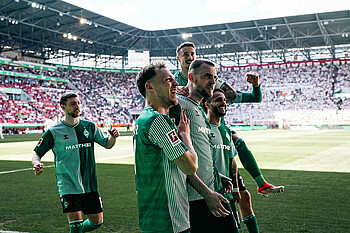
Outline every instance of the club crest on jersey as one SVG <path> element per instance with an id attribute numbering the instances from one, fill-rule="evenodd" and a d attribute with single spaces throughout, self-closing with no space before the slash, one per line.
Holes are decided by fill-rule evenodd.
<path id="1" fill-rule="evenodd" d="M 63 139 L 69 139 L 68 135 L 63 135 Z"/>
<path id="2" fill-rule="evenodd" d="M 231 139 L 229 134 L 226 132 L 226 137 L 229 141 Z"/>
<path id="3" fill-rule="evenodd" d="M 180 140 L 175 131 L 175 129 L 174 129 L 168 133 L 167 132 L 167 136 L 172 145 L 175 146 L 180 143 Z"/>
<path id="4" fill-rule="evenodd" d="M 84 128 L 84 132 L 83 133 L 86 138 L 88 138 L 90 133 L 85 129 L 87 128 Z"/>

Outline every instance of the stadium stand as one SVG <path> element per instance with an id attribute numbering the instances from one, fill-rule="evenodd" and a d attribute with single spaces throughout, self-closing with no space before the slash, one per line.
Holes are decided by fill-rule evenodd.
<path id="1" fill-rule="evenodd" d="M 294 124 L 299 125 L 314 124 L 318 125 L 323 124 L 349 124 L 349 120 L 346 116 L 349 112 L 350 101 L 348 97 L 341 100 L 342 105 L 339 109 L 339 99 L 333 96 L 334 89 L 346 88 L 350 88 L 349 76 L 350 68 L 350 64 L 341 64 L 336 76 L 332 71 L 333 67 L 329 65 L 319 65 L 295 67 L 277 68 L 264 68 L 256 70 L 261 78 L 263 97 L 262 103 L 246 104 L 233 104 L 228 107 L 228 113 L 226 119 L 229 123 L 234 122 L 245 123 L 251 121 L 276 120 L 281 120 L 288 125 Z M 236 70 L 220 71 L 219 76 L 230 84 L 237 90 L 246 91 L 250 91 L 250 85 L 242 78 L 248 70 Z"/>
<path id="2" fill-rule="evenodd" d="M 1 123 L 20 123 L 43 123 L 48 119 L 61 119 L 63 115 L 59 108 L 59 96 L 66 91 L 74 91 L 79 93 L 84 104 L 82 112 L 84 118 L 102 125 L 107 123 L 108 119 L 116 124 L 130 124 L 131 120 L 129 112 L 132 109 L 143 109 L 145 102 L 137 90 L 135 82 L 136 78 L 136 73 L 117 73 L 59 69 L 55 71 L 44 70 L 18 66 L 12 63 L 1 65 L 0 70 L 13 71 L 23 74 L 31 74 L 68 80 L 68 82 L 60 82 L 14 76 L 0 76 L 0 87 L 5 89 L 0 90 L 0 103 Z M 248 125 L 257 122 L 265 122 L 287 125 L 305 125 L 309 124 L 320 125 L 324 124 L 333 125 L 349 124 L 350 99 L 346 97 L 339 98 L 333 94 L 342 89 L 350 89 L 350 64 L 341 64 L 334 66 L 327 64 L 312 64 L 277 68 L 265 67 L 254 69 L 261 76 L 263 99 L 262 103 L 242 104 L 235 104 L 229 105 L 226 120 L 229 124 L 239 123 Z M 223 69 L 217 74 L 237 90 L 250 92 L 252 86 L 244 80 L 245 72 L 251 71 L 253 67 L 236 69 Z M 17 90 L 17 94 L 5 93 L 10 88 Z"/>

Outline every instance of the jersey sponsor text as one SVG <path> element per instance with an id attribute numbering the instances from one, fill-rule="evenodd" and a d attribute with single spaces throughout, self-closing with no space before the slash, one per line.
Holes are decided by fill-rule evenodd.
<path id="1" fill-rule="evenodd" d="M 68 150 L 74 149 L 78 149 L 86 147 L 86 148 L 91 147 L 91 143 L 85 143 L 83 144 L 79 144 L 67 146 L 66 147 L 65 149 Z"/>

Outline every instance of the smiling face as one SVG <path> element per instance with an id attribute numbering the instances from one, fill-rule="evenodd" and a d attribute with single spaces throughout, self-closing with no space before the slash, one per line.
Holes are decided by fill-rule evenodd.
<path id="1" fill-rule="evenodd" d="M 71 97 L 73 98 L 68 98 L 65 104 L 63 105 L 61 105 L 61 107 L 67 116 L 69 116 L 73 118 L 76 118 L 80 116 L 81 109 L 80 106 L 81 103 L 78 97 Z"/>
<path id="2" fill-rule="evenodd" d="M 226 115 L 226 110 L 227 106 L 225 94 L 220 91 L 215 91 L 213 94 L 213 95 L 210 102 L 207 106 L 209 111 L 211 111 L 217 116 L 221 117 Z"/>
<path id="3" fill-rule="evenodd" d="M 196 53 L 195 48 L 194 48 L 190 46 L 186 46 L 182 48 L 179 51 L 177 56 L 177 60 L 179 61 L 181 68 L 184 68 L 188 70 L 189 67 L 191 63 L 196 57 Z"/>
<path id="4" fill-rule="evenodd" d="M 150 80 L 149 81 L 150 85 L 151 85 L 155 95 L 165 108 L 166 107 L 170 107 L 177 104 L 177 88 L 178 84 L 175 80 L 175 79 L 174 75 L 166 68 L 156 69 L 156 76 Z"/>
<path id="5" fill-rule="evenodd" d="M 202 97 L 205 98 L 211 97 L 213 94 L 214 84 L 215 86 L 216 72 L 215 67 L 205 63 L 202 63 L 195 73 L 193 73 L 189 74 L 193 77 L 193 81 L 195 85 L 195 87 L 194 91 Z"/>

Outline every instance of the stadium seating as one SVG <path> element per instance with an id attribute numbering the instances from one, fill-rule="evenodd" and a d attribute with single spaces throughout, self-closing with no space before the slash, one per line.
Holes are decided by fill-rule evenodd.
<path id="1" fill-rule="evenodd" d="M 0 95 L 1 104 L 0 109 L 3 123 L 42 123 L 48 118 L 62 119 L 64 113 L 59 110 L 58 100 L 61 94 L 67 91 L 74 91 L 79 93 L 83 103 L 83 109 L 82 114 L 84 118 L 104 125 L 108 119 L 115 123 L 132 123 L 129 114 L 129 109 L 143 109 L 145 102 L 143 98 L 138 92 L 136 85 L 136 73 L 107 73 L 62 69 L 55 71 L 48 71 L 1 64 L 0 69 L 10 71 L 67 79 L 69 83 L 61 83 L 49 81 L 9 76 L 0 76 L 0 87 L 21 89 L 28 97 L 28 102 L 6 99 Z M 263 98 L 262 103 L 242 104 L 233 104 L 228 106 L 228 112 L 225 120 L 230 124 L 237 122 L 246 124 L 253 121 L 274 120 L 283 120 L 285 124 L 336 124 L 349 123 L 347 115 L 350 108 L 350 98 L 334 98 L 333 93 L 343 88 L 350 88 L 350 64 L 340 64 L 336 69 L 328 65 L 321 65 L 275 68 L 262 68 L 257 70 L 262 84 Z M 247 92 L 251 92 L 251 85 L 246 82 L 245 75 L 250 69 L 218 71 L 218 75 L 237 90 Z"/>
<path id="2" fill-rule="evenodd" d="M 330 122 L 334 124 L 340 124 L 349 120 L 345 116 L 350 107 L 350 103 L 349 99 L 342 100 L 342 105 L 340 110 L 338 104 L 339 99 L 333 98 L 333 91 L 342 88 L 350 88 L 349 76 L 350 70 L 350 66 L 342 63 L 339 67 L 338 75 L 333 74 L 330 66 L 323 65 L 298 67 L 280 68 L 265 68 L 255 71 L 259 74 L 262 85 L 263 99 L 262 103 L 244 104 L 233 104 L 228 107 L 228 111 L 226 119 L 229 122 L 241 122 L 258 121 L 270 119 L 278 119 L 287 121 L 291 124 L 314 124 Z M 219 72 L 219 76 L 233 86 L 237 90 L 251 92 L 251 84 L 246 82 L 245 75 L 249 70 L 240 70 L 236 71 L 230 70 Z"/>

